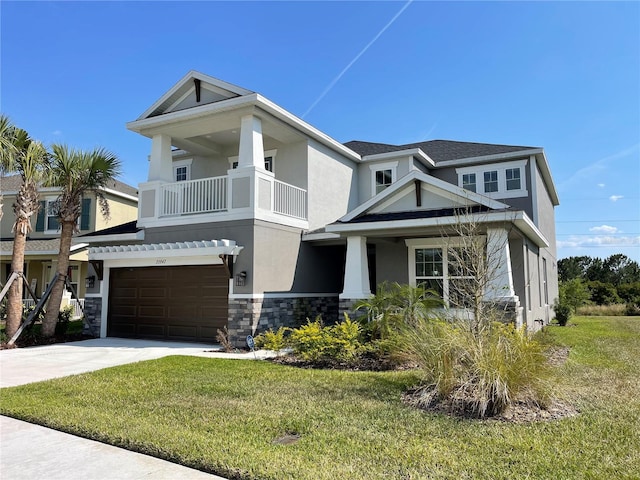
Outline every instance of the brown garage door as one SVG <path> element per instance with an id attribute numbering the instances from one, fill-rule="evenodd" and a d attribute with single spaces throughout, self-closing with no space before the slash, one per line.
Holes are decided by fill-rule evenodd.
<path id="1" fill-rule="evenodd" d="M 201 341 L 214 342 L 217 331 L 227 325 L 228 309 L 228 275 L 225 266 L 181 266 L 179 267 L 152 267 L 111 269 L 110 274 L 109 306 L 107 335 L 118 337 L 189 341 Z"/>

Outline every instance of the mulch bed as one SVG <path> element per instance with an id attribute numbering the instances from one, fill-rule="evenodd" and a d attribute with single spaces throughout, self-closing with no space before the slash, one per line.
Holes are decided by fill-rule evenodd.
<path id="1" fill-rule="evenodd" d="M 44 338 L 39 336 L 31 335 L 27 332 L 19 337 L 14 345 L 8 345 L 4 341 L 0 346 L 0 350 L 18 348 L 37 346 L 48 345 L 60 343 L 72 342 L 96 338 L 94 337 L 80 333 L 68 334 L 57 334 L 49 338 Z"/>

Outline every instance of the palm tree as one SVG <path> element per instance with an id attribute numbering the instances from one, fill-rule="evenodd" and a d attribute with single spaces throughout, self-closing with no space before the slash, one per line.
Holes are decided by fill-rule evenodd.
<path id="1" fill-rule="evenodd" d="M 95 192 L 102 214 L 105 218 L 109 218 L 109 204 L 100 190 L 114 180 L 120 173 L 121 164 L 116 155 L 102 148 L 97 148 L 91 151 L 86 151 L 71 149 L 64 145 L 53 145 L 52 170 L 50 185 L 60 186 L 62 191 L 56 203 L 57 214 L 61 227 L 60 245 L 57 268 L 58 277 L 53 286 L 47 305 L 47 312 L 43 323 L 42 334 L 47 338 L 54 334 L 63 293 L 67 274 L 72 237 L 77 230 L 78 219 L 81 214 L 81 203 L 83 195 L 89 192 Z"/>
<path id="2" fill-rule="evenodd" d="M 11 131 L 5 135 L 12 142 L 12 148 L 8 149 L 2 159 L 3 171 L 17 172 L 22 178 L 22 183 L 18 191 L 13 208 L 15 216 L 15 221 L 12 229 L 14 233 L 11 268 L 11 272 L 23 272 L 24 254 L 27 236 L 32 231 L 31 218 L 39 211 L 38 188 L 46 180 L 48 169 L 48 155 L 45 147 L 39 142 L 32 140 L 26 131 L 15 127 L 7 127 Z M 13 336 L 19 327 L 22 319 L 23 305 L 22 299 L 23 293 L 23 283 L 21 278 L 20 281 L 14 281 L 8 293 L 6 333 L 9 338 Z"/>
<path id="3" fill-rule="evenodd" d="M 16 146 L 14 144 L 14 138 L 16 127 L 11 122 L 8 116 L 4 115 L 0 115 L 0 173 L 3 174 L 11 169 L 14 162 L 13 160 L 17 152 Z M 3 215 L 2 202 L 2 195 L 1 191 L 2 185 L 0 185 L 0 221 Z"/>

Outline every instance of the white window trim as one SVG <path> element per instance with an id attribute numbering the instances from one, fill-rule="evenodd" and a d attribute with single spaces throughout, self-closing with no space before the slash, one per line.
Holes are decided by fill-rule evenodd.
<path id="1" fill-rule="evenodd" d="M 526 188 L 527 180 L 527 171 L 526 166 L 529 159 L 524 159 L 515 161 L 472 166 L 470 167 L 457 168 L 456 172 L 458 176 L 458 186 L 463 187 L 463 175 L 476 173 L 476 193 L 482 194 L 491 198 L 511 198 L 524 197 L 528 196 L 528 192 Z M 507 190 L 506 183 L 506 169 L 520 169 L 520 174 L 521 188 L 517 190 Z M 494 192 L 484 192 L 484 172 L 496 171 L 498 175 L 498 191 Z"/>
<path id="2" fill-rule="evenodd" d="M 57 218 L 59 225 L 58 229 L 48 229 L 48 220 L 50 216 L 48 213 L 49 208 L 49 204 L 54 202 L 59 199 L 56 195 L 55 197 L 47 197 L 43 200 L 45 201 L 44 222 L 45 224 L 43 233 L 48 235 L 59 234 L 61 230 L 60 220 Z"/>
<path id="3" fill-rule="evenodd" d="M 269 173 L 275 173 L 276 157 L 277 153 L 277 149 L 268 150 L 264 151 L 264 158 L 272 157 L 272 171 Z M 228 157 L 229 167 L 230 171 L 238 166 L 234 167 L 234 163 L 239 163 L 239 156 L 234 156 Z"/>
<path id="4" fill-rule="evenodd" d="M 397 178 L 397 168 L 399 161 L 393 162 L 381 163 L 369 165 L 371 172 L 371 197 L 376 196 L 376 172 L 381 171 L 387 170 L 391 170 L 392 178 L 392 184 L 396 182 Z"/>
<path id="5" fill-rule="evenodd" d="M 183 181 L 187 181 L 191 180 L 191 167 L 193 159 L 189 158 L 191 159 L 186 159 L 173 161 L 173 178 L 177 183 L 177 172 L 178 168 L 185 167 L 187 168 L 186 173 L 187 178 Z"/>
<path id="6" fill-rule="evenodd" d="M 416 250 L 426 248 L 437 248 L 442 249 L 442 259 L 443 299 L 448 305 L 449 295 L 449 271 L 448 249 L 463 246 L 466 240 L 459 238 L 418 238 L 414 239 L 406 239 L 405 243 L 408 248 L 409 284 L 415 287 L 417 284 L 415 258 L 415 254 Z M 475 237 L 477 242 L 486 242 L 486 238 L 484 235 Z"/>

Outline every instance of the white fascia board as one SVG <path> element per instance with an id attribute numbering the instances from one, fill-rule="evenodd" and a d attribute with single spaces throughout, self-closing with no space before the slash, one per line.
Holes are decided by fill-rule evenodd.
<path id="1" fill-rule="evenodd" d="M 542 149 L 539 153 L 535 154 L 537 162 L 536 162 L 540 169 L 541 173 L 554 206 L 559 206 L 559 199 L 557 191 L 550 170 L 549 165 L 547 161 L 546 156 Z"/>
<path id="2" fill-rule="evenodd" d="M 252 106 L 256 104 L 257 96 L 256 92 L 244 96 L 232 98 L 209 104 L 207 104 L 154 117 L 140 119 L 126 123 L 126 128 L 130 130 L 146 136 L 151 136 L 147 133 L 142 131 L 157 127 L 167 126 L 187 120 L 195 119 L 217 113 L 235 109 L 249 105 Z"/>
<path id="3" fill-rule="evenodd" d="M 141 230 L 135 233 L 120 234 L 102 235 L 95 236 L 89 237 L 83 237 L 83 241 L 88 244 L 93 243 L 114 243 L 132 241 L 139 241 L 144 240 L 145 236 L 145 230 Z"/>
<path id="4" fill-rule="evenodd" d="M 100 190 L 111 195 L 119 197 L 136 202 L 137 203 L 139 198 L 116 190 L 104 187 L 103 187 L 98 190 Z"/>
<path id="5" fill-rule="evenodd" d="M 501 161 L 514 158 L 528 157 L 532 155 L 537 155 L 543 152 L 543 149 L 539 148 L 531 149 L 505 153 L 475 157 L 471 157 L 459 159 L 442 161 L 436 163 L 436 168 L 440 168 L 454 166 L 461 166 L 470 164 L 487 163 L 495 161 Z"/>
<path id="6" fill-rule="evenodd" d="M 317 241 L 334 240 L 338 240 L 341 238 L 339 234 L 326 232 L 320 232 L 316 233 L 307 233 L 302 235 L 302 241 Z"/>
<path id="7" fill-rule="evenodd" d="M 89 246 L 89 244 L 87 243 L 79 243 L 81 244 L 76 244 L 71 246 L 70 248 L 70 252 L 73 253 L 77 253 L 77 252 L 82 250 Z"/>
<path id="8" fill-rule="evenodd" d="M 276 104 L 259 94 L 256 94 L 257 98 L 257 106 L 266 111 L 321 143 L 338 152 L 352 160 L 359 162 L 361 161 L 361 156 L 352 150 L 337 141 Z"/>
<path id="9" fill-rule="evenodd" d="M 509 207 L 506 204 L 457 186 L 419 171 L 414 170 L 387 188 L 338 220 L 344 222 L 348 222 L 377 205 L 382 203 L 386 200 L 400 191 L 410 182 L 417 179 L 427 184 L 440 189 L 460 199 L 486 206 L 492 209 L 505 209 Z"/>
<path id="10" fill-rule="evenodd" d="M 202 246 L 196 248 L 180 247 L 180 245 L 200 242 L 177 242 L 179 243 L 163 244 L 127 245 L 103 247 L 91 247 L 89 251 L 89 256 L 91 260 L 113 260 L 150 259 L 177 259 L 194 258 L 194 257 L 211 259 L 217 261 L 220 255 L 238 255 L 244 247 L 235 245 L 235 242 L 228 245 Z M 156 264 L 162 266 L 165 262 Z"/>
<path id="11" fill-rule="evenodd" d="M 455 225 L 459 223 L 460 219 L 454 216 L 442 217 L 415 219 L 375 222 L 370 222 L 339 224 L 331 224 L 326 227 L 327 232 L 342 234 L 370 232 L 386 232 L 394 230 L 404 230 L 413 228 L 440 227 Z M 514 224 L 520 230 L 539 247 L 548 247 L 549 243 L 545 236 L 538 229 L 524 212 L 519 211 L 517 212 L 507 212 L 477 213 L 470 216 L 470 222 L 485 223 L 509 222 Z"/>
<path id="12" fill-rule="evenodd" d="M 409 149 L 370 155 L 362 156 L 362 162 L 376 161 L 380 160 L 391 159 L 399 157 L 406 157 L 408 156 L 415 157 L 421 160 L 423 164 L 431 168 L 435 168 L 436 166 L 435 162 L 425 153 L 419 148 Z"/>
<path id="13" fill-rule="evenodd" d="M 58 187 L 39 187 L 38 190 L 38 194 L 54 194 L 58 195 L 61 194 L 61 189 Z M 5 197 L 10 196 L 14 196 L 18 194 L 18 190 L 10 190 L 12 191 L 6 190 L 8 191 L 2 191 L 2 195 Z"/>
<path id="14" fill-rule="evenodd" d="M 155 102 L 143 113 L 139 116 L 137 120 L 143 120 L 179 90 L 186 85 L 189 80 L 193 78 L 198 79 L 202 82 L 208 83 L 241 96 L 248 95 L 252 93 L 251 91 L 216 78 L 201 73 L 194 70 L 191 70 L 177 82 L 159 99 Z"/>

